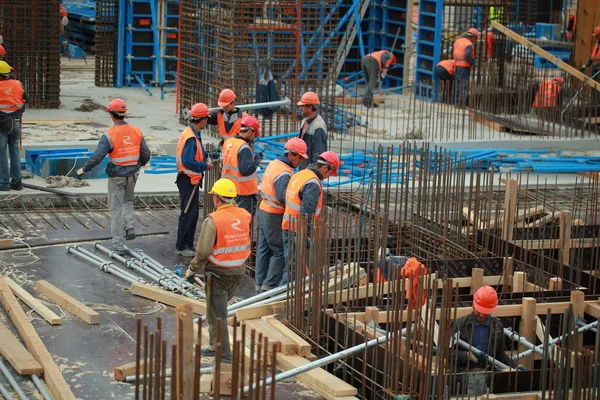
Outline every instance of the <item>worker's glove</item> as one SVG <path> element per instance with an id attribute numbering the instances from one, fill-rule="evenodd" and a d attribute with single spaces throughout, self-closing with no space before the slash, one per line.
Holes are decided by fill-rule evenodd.
<path id="1" fill-rule="evenodd" d="M 189 267 L 188 268 L 185 274 L 185 278 L 187 282 L 191 284 L 195 284 L 195 280 L 194 280 L 196 272 Z"/>
<path id="2" fill-rule="evenodd" d="M 68 25 L 69 21 L 68 16 L 65 16 L 63 17 L 61 22 L 62 26 L 64 26 Z"/>
<path id="3" fill-rule="evenodd" d="M 264 154 L 260 153 L 258 153 L 254 155 L 254 161 L 256 165 L 260 164 L 264 158 Z"/>
<path id="4" fill-rule="evenodd" d="M 85 170 L 84 172 L 83 168 L 79 168 L 76 172 L 76 173 L 79 178 L 85 174 Z"/>
<path id="5" fill-rule="evenodd" d="M 219 150 L 214 150 L 210 152 L 209 155 L 212 160 L 219 160 L 221 155 L 221 151 Z"/>
<path id="6" fill-rule="evenodd" d="M 518 365 L 517 369 L 520 371 L 524 371 L 527 369 L 522 365 Z"/>
<path id="7" fill-rule="evenodd" d="M 474 354 L 480 364 L 484 364 L 487 363 L 487 359 L 488 355 L 484 352 L 480 352 L 476 354 Z"/>
<path id="8" fill-rule="evenodd" d="M 580 72 L 584 72 L 586 70 L 586 66 L 584 65 L 580 67 L 579 70 Z"/>

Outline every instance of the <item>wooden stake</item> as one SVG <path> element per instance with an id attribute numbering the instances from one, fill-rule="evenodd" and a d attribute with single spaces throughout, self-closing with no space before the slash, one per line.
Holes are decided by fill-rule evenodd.
<path id="1" fill-rule="evenodd" d="M 549 290 L 552 291 L 557 291 L 562 290 L 563 284 L 562 279 L 558 277 L 554 277 L 549 279 Z"/>
<path id="2" fill-rule="evenodd" d="M 505 257 L 504 260 L 503 271 L 502 276 L 503 274 L 503 288 L 502 293 L 510 292 L 513 283 L 511 277 L 512 279 L 513 273 L 513 258 L 511 257 Z"/>
<path id="3" fill-rule="evenodd" d="M 480 268 L 472 268 L 471 284 L 470 289 L 470 293 L 473 294 L 481 287 L 483 286 L 483 282 L 484 270 Z"/>
<path id="4" fill-rule="evenodd" d="M 560 215 L 560 224 L 559 247 L 559 261 L 560 263 L 568 266 L 570 261 L 571 240 L 572 220 L 572 214 L 569 212 L 562 212 Z M 561 273 L 562 271 L 562 265 L 561 267 Z"/>
<path id="5" fill-rule="evenodd" d="M 510 241 L 513 239 L 513 232 L 515 219 L 517 199 L 518 187 L 518 182 L 513 179 L 506 179 L 506 187 L 504 203 L 504 219 L 503 223 L 502 236 L 503 240 Z"/>
<path id="6" fill-rule="evenodd" d="M 526 274 L 527 273 L 520 271 L 518 271 L 513 274 L 512 291 L 514 293 L 521 293 L 525 291 L 525 282 L 527 281 Z"/>
<path id="7" fill-rule="evenodd" d="M 181 388 L 181 393 L 184 399 L 191 399 L 193 395 L 194 385 L 194 372 L 193 351 L 194 347 L 193 328 L 193 307 L 189 304 L 183 304 L 176 307 L 177 316 L 176 335 L 178 345 L 183 347 L 179 349 L 182 356 L 182 360 L 178 360 L 178 364 L 183 370 L 179 372 L 182 377 Z"/>
<path id="8" fill-rule="evenodd" d="M 585 308 L 585 297 L 584 292 L 577 290 L 571 292 L 571 302 L 573 306 L 574 318 L 576 319 L 580 318 L 584 318 Z M 579 348 L 582 348 L 583 342 L 583 335 L 577 335 Z"/>
<path id="9" fill-rule="evenodd" d="M 527 297 L 522 299 L 522 315 L 519 335 L 523 337 L 531 343 L 535 343 L 536 333 L 536 323 L 535 319 L 536 313 L 536 299 Z M 521 359 L 521 364 L 529 370 L 533 368 L 534 356 L 534 352 L 532 354 Z M 528 349 L 523 346 L 519 345 L 519 353 Z"/>

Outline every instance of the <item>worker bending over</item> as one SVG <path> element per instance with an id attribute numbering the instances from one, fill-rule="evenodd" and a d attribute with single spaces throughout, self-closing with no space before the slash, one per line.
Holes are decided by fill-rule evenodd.
<path id="1" fill-rule="evenodd" d="M 455 77 L 455 66 L 456 62 L 452 58 L 447 60 L 443 60 L 438 63 L 434 71 L 435 76 L 441 84 L 441 88 L 443 89 L 444 97 L 443 101 L 449 101 L 452 97 L 453 90 Z"/>
<path id="2" fill-rule="evenodd" d="M 561 104 L 561 89 L 564 82 L 563 78 L 559 77 L 555 77 L 555 78 L 543 81 L 536 85 L 535 89 L 535 96 L 532 108 L 536 113 L 538 117 L 548 121 L 552 120 L 554 113 Z"/>
<path id="3" fill-rule="evenodd" d="M 263 175 L 261 183 L 261 198 L 258 213 L 259 231 L 256 266 L 256 292 L 267 291 L 277 287 L 282 278 L 285 262 L 282 234 L 282 221 L 286 203 L 285 198 L 289 180 L 293 173 L 293 169 L 298 167 L 302 161 L 308 158 L 306 143 L 298 138 L 292 138 L 286 141 L 284 154 L 279 157 L 268 165 Z"/>
<path id="4" fill-rule="evenodd" d="M 600 26 L 594 27 L 593 35 L 596 40 L 596 43 L 592 49 L 592 53 L 590 59 L 580 69 L 582 72 L 591 66 L 592 68 L 592 77 L 596 82 L 600 82 Z"/>
<path id="5" fill-rule="evenodd" d="M 329 178 L 331 176 L 336 176 L 341 163 L 337 155 L 331 151 L 326 151 L 318 156 L 317 161 L 295 174 L 290 178 L 286 192 L 285 203 L 286 204 L 282 222 L 282 235 L 285 263 L 282 279 L 278 286 L 286 285 L 288 281 L 288 270 L 289 260 L 295 258 L 292 254 L 291 258 L 288 249 L 288 241 L 295 239 L 289 237 L 297 232 L 297 220 L 299 216 L 312 216 L 316 219 L 320 214 L 322 207 L 323 193 L 322 180 Z M 309 229 L 308 233 L 310 234 L 311 223 L 309 220 Z M 296 271 L 291 271 L 293 277 Z"/>
<path id="6" fill-rule="evenodd" d="M 362 97 L 362 103 L 366 108 L 378 107 L 378 105 L 373 103 L 373 92 L 376 88 L 381 96 L 383 93 L 380 87 L 382 82 L 385 78 L 390 67 L 396 64 L 396 59 L 394 54 L 387 50 L 383 50 L 367 54 L 361 61 L 361 67 L 365 81 L 366 89 Z"/>
<path id="7" fill-rule="evenodd" d="M 105 156 L 109 155 L 110 161 L 105 169 L 108 176 L 108 204 L 112 215 L 111 222 L 112 244 L 113 251 L 124 256 L 124 240 L 135 240 L 133 199 L 135 186 L 139 175 L 139 168 L 147 164 L 151 156 L 151 153 L 140 130 L 124 121 L 127 110 L 127 105 L 122 99 L 116 98 L 109 103 L 107 110 L 114 124 L 100 139 L 96 150 L 81 169 L 76 172 L 79 178 L 91 170 L 103 160 Z"/>
<path id="8" fill-rule="evenodd" d="M 215 182 L 209 194 L 213 194 L 213 204 L 216 211 L 208 215 L 203 223 L 197 244 L 195 256 L 186 273 L 186 278 L 190 283 L 194 283 L 194 274 L 204 268 L 206 280 L 209 334 L 209 347 L 202 350 L 202 357 L 215 357 L 218 329 L 217 321 L 220 317 L 222 322 L 221 349 L 221 362 L 231 364 L 232 360 L 227 323 L 227 305 L 240 285 L 244 276 L 246 259 L 250 256 L 251 244 L 250 230 L 251 216 L 247 211 L 237 206 L 234 200 L 237 194 L 234 182 L 222 178 Z"/>
<path id="9" fill-rule="evenodd" d="M 305 169 L 308 165 L 316 162 L 318 156 L 327 150 L 327 126 L 323 118 L 318 114 L 317 109 L 320 103 L 319 97 L 313 92 L 305 92 L 297 104 L 300 108 L 301 112 L 304 117 L 302 121 L 299 136 L 307 145 L 307 150 L 308 158 L 301 163 L 299 169 Z"/>
<path id="10" fill-rule="evenodd" d="M 21 120 L 28 97 L 20 81 L 16 80 L 10 78 L 11 68 L 6 62 L 0 60 L 0 191 L 23 190 L 22 181 L 21 166 L 19 150 L 21 134 Z M 10 160 L 10 170 L 9 167 L 9 161 L 7 157 L 7 147 Z"/>
<path id="11" fill-rule="evenodd" d="M 253 215 L 255 211 L 257 201 L 256 196 L 258 192 L 258 179 L 256 171 L 258 166 L 262 160 L 262 155 L 254 154 L 254 143 L 255 138 L 260 136 L 259 129 L 259 122 L 255 117 L 247 116 L 242 119 L 239 134 L 233 138 L 227 139 L 223 145 L 222 154 L 222 160 L 223 164 L 221 173 L 221 177 L 229 179 L 235 184 L 237 193 L 236 204 Z"/>
<path id="12" fill-rule="evenodd" d="M 206 170 L 211 170 L 213 165 L 207 155 L 202 142 L 201 130 L 205 129 L 209 115 L 208 107 L 201 102 L 192 107 L 188 117 L 189 125 L 185 128 L 178 141 L 176 159 L 178 173 L 176 181 L 180 196 L 180 210 L 176 246 L 176 254 L 187 257 L 193 257 L 195 253 L 193 244 L 199 213 L 199 190 L 202 186 L 203 175 Z"/>
<path id="13" fill-rule="evenodd" d="M 457 88 L 457 100 L 459 106 L 465 106 L 466 104 L 469 92 L 469 83 L 471 70 L 475 64 L 475 50 L 474 45 L 477 40 L 479 33 L 476 28 L 471 28 L 466 32 L 466 37 L 457 39 L 454 44 L 453 51 L 453 58 L 455 61 L 455 77 Z"/>
<path id="14" fill-rule="evenodd" d="M 228 139 L 236 136 L 240 131 L 242 120 L 247 114 L 238 109 L 235 105 L 237 96 L 233 90 L 229 89 L 224 89 L 220 94 L 217 103 L 221 110 L 211 112 L 210 116 L 208 120 L 208 125 L 216 125 L 223 142 Z"/>

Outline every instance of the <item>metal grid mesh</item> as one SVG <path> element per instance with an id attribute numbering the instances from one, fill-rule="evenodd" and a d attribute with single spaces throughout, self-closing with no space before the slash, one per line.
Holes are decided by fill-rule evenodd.
<path id="1" fill-rule="evenodd" d="M 334 94 L 334 82 L 326 76 L 334 61 L 337 48 L 336 26 L 337 18 L 332 11 L 335 4 L 324 0 L 268 3 L 245 1 L 224 1 L 202 2 L 198 0 L 183 0 L 182 5 L 181 26 L 180 111 L 197 102 L 203 102 L 215 105 L 220 91 L 225 88 L 231 88 L 236 92 L 238 105 L 256 102 L 256 91 L 260 78 L 267 69 L 271 71 L 280 97 L 291 98 L 293 105 L 304 91 L 313 91 L 319 94 L 323 103 L 330 103 Z M 269 118 L 263 117 L 261 123 L 261 134 L 268 136 L 296 130 L 299 124 L 294 105 L 291 112 L 281 109 Z"/>
<path id="2" fill-rule="evenodd" d="M 95 67 L 95 85 L 101 87 L 113 87 L 115 84 L 117 60 L 117 32 L 118 10 L 118 0 L 99 0 L 96 4 L 96 25 L 95 44 L 96 48 Z"/>
<path id="3" fill-rule="evenodd" d="M 8 55 L 6 61 L 17 71 L 19 79 L 23 84 L 30 97 L 27 105 L 37 108 L 58 108 L 60 104 L 60 63 L 59 32 L 60 24 L 58 0 L 1 0 L 0 5 L 0 19 L 2 23 L 1 32 Z"/>

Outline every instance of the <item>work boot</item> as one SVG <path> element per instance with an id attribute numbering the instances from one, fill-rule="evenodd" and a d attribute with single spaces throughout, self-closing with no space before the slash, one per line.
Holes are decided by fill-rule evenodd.
<path id="1" fill-rule="evenodd" d="M 210 349 L 210 348 L 206 348 L 201 350 L 201 356 L 204 357 L 215 357 L 216 355 L 216 351 Z"/>
<path id="2" fill-rule="evenodd" d="M 10 185 L 10 189 L 20 191 L 24 189 L 23 185 L 21 181 L 18 182 Z"/>
<path id="3" fill-rule="evenodd" d="M 193 257 L 195 256 L 195 252 L 193 250 L 189 249 L 186 249 L 182 250 L 176 250 L 176 254 L 180 256 L 187 257 Z"/>
<path id="4" fill-rule="evenodd" d="M 126 234 L 125 238 L 127 241 L 134 240 L 136 237 L 135 233 L 133 228 L 131 228 L 126 230 Z"/>

